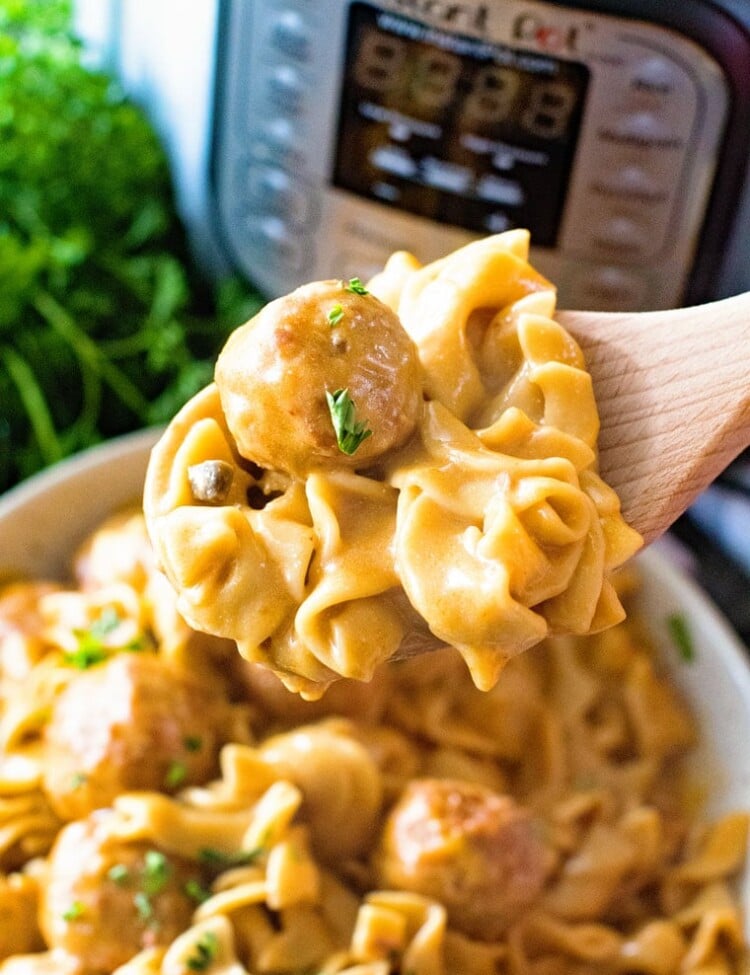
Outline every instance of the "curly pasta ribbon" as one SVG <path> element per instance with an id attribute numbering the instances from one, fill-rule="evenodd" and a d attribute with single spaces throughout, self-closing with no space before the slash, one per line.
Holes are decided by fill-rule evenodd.
<path id="1" fill-rule="evenodd" d="M 596 473 L 596 444 L 599 423 L 591 381 L 577 343 L 552 319 L 556 298 L 552 286 L 528 264 L 528 233 L 515 231 L 472 243 L 424 268 L 409 254 L 395 254 L 368 288 L 396 313 L 418 352 L 425 398 L 413 434 L 363 472 L 321 461 L 301 476 L 260 466 L 253 457 L 242 458 L 222 407 L 221 387 L 209 386 L 179 413 L 154 451 L 143 501 L 159 560 L 179 595 L 179 607 L 193 626 L 235 640 L 243 657 L 272 667 L 288 687 L 312 699 L 340 675 L 369 681 L 376 667 L 422 634 L 460 649 L 479 688 L 491 688 L 506 660 L 554 633 L 584 634 L 608 627 L 622 618 L 622 607 L 607 577 L 640 546 L 640 539 L 622 520 L 618 499 Z M 190 488 L 190 470 L 205 463 L 223 465 L 233 472 L 230 489 L 216 502 L 197 501 Z"/>

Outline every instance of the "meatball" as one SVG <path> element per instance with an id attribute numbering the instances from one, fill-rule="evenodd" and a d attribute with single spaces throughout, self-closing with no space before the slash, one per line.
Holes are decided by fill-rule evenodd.
<path id="1" fill-rule="evenodd" d="M 481 786 L 457 780 L 421 779 L 410 782 L 389 815 L 384 831 L 378 862 L 381 884 L 412 891 L 438 900 L 445 905 L 451 924 L 469 936 L 485 940 L 496 940 L 519 913 L 532 903 L 541 890 L 548 870 L 549 853 L 539 836 L 529 811 L 517 806 L 512 799 Z"/>
<path id="2" fill-rule="evenodd" d="M 75 677 L 57 698 L 44 734 L 48 751 L 44 787 L 54 811 L 64 819 L 80 818 L 97 808 L 109 805 L 117 794 L 131 790 L 171 791 L 184 785 L 203 783 L 217 772 L 217 752 L 223 742 L 231 708 L 215 690 L 148 653 L 121 653 Z"/>
<path id="3" fill-rule="evenodd" d="M 422 401 L 417 350 L 394 312 L 372 295 L 348 289 L 343 281 L 327 281 L 311 283 L 265 306 L 254 318 L 231 334 L 218 359 L 215 376 L 226 421 L 242 456 L 262 466 L 301 475 L 316 467 L 338 465 L 362 468 L 408 439 L 415 427 Z M 339 446 L 328 397 L 345 390 L 353 406 L 349 425 L 372 431 L 350 453 Z"/>
<path id="4" fill-rule="evenodd" d="M 196 904 L 186 891 L 191 889 L 202 890 L 203 880 L 197 865 L 177 857 L 169 856 L 145 843 L 127 842 L 113 836 L 107 825 L 113 814 L 101 810 L 86 819 L 66 826 L 59 834 L 49 857 L 47 883 L 43 885 L 39 913 L 40 925 L 49 947 L 77 958 L 80 975 L 102 975 L 110 973 L 145 947 L 170 944 L 189 925 Z"/>

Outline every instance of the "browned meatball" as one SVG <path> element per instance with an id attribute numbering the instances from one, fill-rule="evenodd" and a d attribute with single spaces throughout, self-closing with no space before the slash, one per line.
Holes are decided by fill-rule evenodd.
<path id="1" fill-rule="evenodd" d="M 53 809 L 64 819 L 80 818 L 97 808 L 109 805 L 117 794 L 130 790 L 172 791 L 187 784 L 203 783 L 217 772 L 217 751 L 223 743 L 229 708 L 213 689 L 149 653 L 122 653 L 76 676 L 57 699 L 44 734 L 50 754 L 43 783 Z"/>
<path id="2" fill-rule="evenodd" d="M 197 865 L 162 852 L 144 843 L 128 843 L 113 837 L 106 826 L 112 814 L 102 810 L 85 820 L 70 824 L 61 831 L 50 854 L 47 883 L 43 885 L 40 907 L 40 925 L 48 945 L 78 959 L 80 975 L 107 975 L 142 949 L 153 945 L 167 945 L 189 926 L 196 903 L 187 890 L 202 890 L 202 880 Z"/>
<path id="3" fill-rule="evenodd" d="M 262 466 L 302 474 L 314 468 L 336 464 L 361 468 L 407 439 L 415 428 L 421 401 L 420 373 L 416 348 L 394 312 L 372 295 L 352 293 L 341 280 L 311 283 L 265 306 L 260 313 L 230 336 L 218 359 L 215 376 L 226 421 L 242 456 Z M 354 422 L 372 431 L 350 455 L 339 448 L 326 394 L 346 389 L 354 406 Z"/>
<path id="4" fill-rule="evenodd" d="M 421 779 L 409 784 L 389 816 L 383 835 L 379 866 L 383 885 L 416 892 L 438 900 L 446 906 L 451 924 L 466 934 L 483 940 L 496 940 L 515 917 L 537 897 L 543 885 L 548 867 L 548 853 L 537 832 L 529 812 L 515 804 L 513 800 L 481 786 L 455 780 Z"/>

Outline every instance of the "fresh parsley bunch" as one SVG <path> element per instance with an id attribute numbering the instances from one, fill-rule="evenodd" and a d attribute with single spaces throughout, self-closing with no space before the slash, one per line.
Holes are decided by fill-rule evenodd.
<path id="1" fill-rule="evenodd" d="M 72 32 L 70 0 L 0 0 L 0 491 L 66 455 L 110 436 L 169 419 L 184 401 L 211 379 L 214 358 L 229 331 L 255 311 L 262 299 L 236 280 L 213 292 L 191 266 L 175 207 L 166 155 L 148 120 L 109 76 L 88 70 Z"/>

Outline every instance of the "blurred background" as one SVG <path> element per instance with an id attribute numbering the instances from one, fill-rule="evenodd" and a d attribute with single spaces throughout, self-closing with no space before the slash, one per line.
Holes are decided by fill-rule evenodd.
<path id="1" fill-rule="evenodd" d="M 229 332 L 269 299 L 309 279 L 371 275 L 393 250 L 408 249 L 428 261 L 478 236 L 518 226 L 531 229 L 533 263 L 557 284 L 560 307 L 617 310 L 665 308 L 711 300 L 750 289 L 750 4 L 745 0 L 461 0 L 198 0 L 0 0 L 0 493 L 71 453 L 120 433 L 163 422 L 212 377 L 213 361 Z M 750 634 L 750 463 L 742 456 L 669 533 L 680 555 L 748 641 Z"/>

